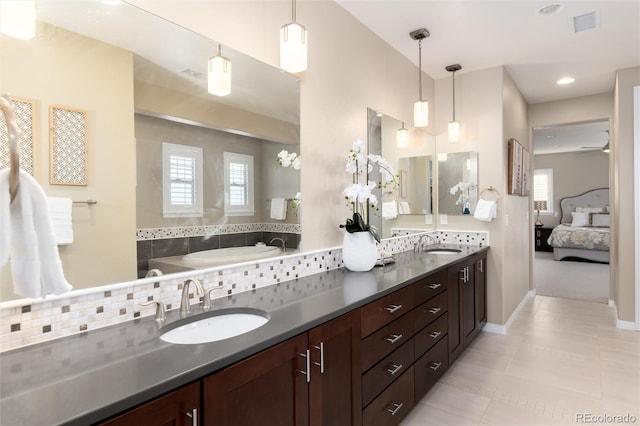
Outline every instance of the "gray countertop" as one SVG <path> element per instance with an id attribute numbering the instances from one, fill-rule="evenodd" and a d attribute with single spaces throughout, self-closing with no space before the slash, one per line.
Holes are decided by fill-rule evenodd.
<path id="1" fill-rule="evenodd" d="M 396 255 L 396 262 L 367 272 L 353 272 L 337 269 L 212 301 L 214 309 L 237 307 L 251 307 L 268 311 L 271 319 L 263 326 L 243 335 L 217 342 L 191 345 L 174 345 L 158 339 L 158 328 L 152 316 L 7 352 L 0 354 L 0 425 L 19 425 L 92 424 L 196 380 L 359 307 L 473 254 L 488 250 L 489 247 L 441 245 L 462 249 L 462 253 L 442 255 L 406 252 Z M 169 311 L 165 325 L 179 318 L 177 310 Z M 192 315 L 202 314 L 202 310 L 193 306 Z"/>

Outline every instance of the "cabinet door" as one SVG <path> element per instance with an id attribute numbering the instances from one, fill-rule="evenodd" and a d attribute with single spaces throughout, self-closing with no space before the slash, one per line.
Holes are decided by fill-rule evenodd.
<path id="1" fill-rule="evenodd" d="M 104 426 L 128 426 L 132 425 L 149 426 L 187 426 L 198 425 L 199 421 L 198 417 L 200 412 L 200 393 L 199 382 L 195 382 L 129 411 L 101 424 Z"/>
<path id="2" fill-rule="evenodd" d="M 476 303 L 476 319 L 478 332 L 483 328 L 487 321 L 486 312 L 486 289 L 487 263 L 486 265 L 487 257 L 487 253 L 479 254 L 475 261 L 475 275 L 474 279 Z"/>
<path id="3" fill-rule="evenodd" d="M 463 336 L 463 345 L 466 347 L 469 342 L 474 338 L 478 331 L 476 319 L 476 298 L 474 281 L 475 279 L 475 272 L 473 259 L 464 263 L 465 273 L 464 271 L 465 276 L 460 285 L 460 318 Z"/>
<path id="4" fill-rule="evenodd" d="M 461 288 L 465 274 L 464 270 L 465 264 L 459 263 L 448 268 L 448 319 L 449 323 L 448 332 L 449 360 L 449 365 L 453 364 L 454 360 L 459 356 L 463 349 L 463 334 L 461 330 L 461 315 L 460 306 Z"/>
<path id="5" fill-rule="evenodd" d="M 306 375 L 302 373 L 307 371 L 307 359 L 302 356 L 306 354 L 308 348 L 306 332 L 231 366 L 204 379 L 204 394 L 203 399 L 204 425 L 229 426 L 247 426 L 271 424 L 281 426 L 308 425 L 309 420 L 308 404 L 309 400 L 308 385 Z"/>
<path id="6" fill-rule="evenodd" d="M 361 388 L 360 359 L 360 314 L 358 310 L 317 327 L 309 331 L 309 347 L 311 358 L 311 372 L 309 394 L 309 401 L 310 424 L 319 426 L 326 425 L 345 426 L 361 424 Z"/>

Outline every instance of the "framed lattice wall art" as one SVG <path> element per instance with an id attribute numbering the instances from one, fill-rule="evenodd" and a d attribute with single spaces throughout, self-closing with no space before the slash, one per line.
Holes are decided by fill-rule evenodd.
<path id="1" fill-rule="evenodd" d="M 522 183 L 523 173 L 523 147 L 519 144 L 517 140 L 512 138 L 508 140 L 508 195 L 522 195 L 523 181 Z"/>
<path id="2" fill-rule="evenodd" d="M 87 112 L 56 105 L 50 107 L 50 184 L 64 185 L 87 186 Z"/>
<path id="3" fill-rule="evenodd" d="M 12 97 L 11 102 L 18 129 L 18 140 L 20 168 L 30 174 L 34 175 L 34 160 L 33 156 L 34 134 L 34 101 Z M 0 169 L 9 168 L 10 164 L 9 149 L 9 137 L 7 125 L 3 114 L 0 114 Z"/>

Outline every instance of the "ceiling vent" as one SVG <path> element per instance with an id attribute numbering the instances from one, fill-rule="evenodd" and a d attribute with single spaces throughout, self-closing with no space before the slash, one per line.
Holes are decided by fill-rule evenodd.
<path id="1" fill-rule="evenodd" d="M 596 28 L 599 26 L 599 15 L 596 11 L 572 17 L 572 29 L 574 33 L 577 33 Z"/>
<path id="2" fill-rule="evenodd" d="M 205 80 L 206 78 L 205 74 L 204 73 L 189 67 L 183 68 L 185 69 L 180 70 L 180 73 L 188 76 L 195 79 L 201 80 Z"/>

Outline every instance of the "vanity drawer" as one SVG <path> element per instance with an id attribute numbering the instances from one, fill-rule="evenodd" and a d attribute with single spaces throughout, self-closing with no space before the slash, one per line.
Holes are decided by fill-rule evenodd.
<path id="1" fill-rule="evenodd" d="M 414 405 L 414 367 L 410 367 L 407 371 L 394 382 L 373 401 L 363 412 L 363 426 L 394 426 L 399 424 L 404 417 L 410 412 Z"/>
<path id="2" fill-rule="evenodd" d="M 447 271 L 446 269 L 429 276 L 417 282 L 413 285 L 415 298 L 415 304 L 418 305 L 423 302 L 429 300 L 429 299 L 447 289 L 448 281 Z"/>
<path id="3" fill-rule="evenodd" d="M 435 297 L 419 306 L 414 311 L 415 332 L 419 331 L 447 311 L 448 307 L 448 303 L 447 292 L 443 292 Z"/>
<path id="4" fill-rule="evenodd" d="M 413 364 L 414 358 L 414 348 L 413 341 L 411 340 L 402 345 L 402 346 L 390 354 L 368 371 L 362 378 L 362 397 L 363 407 L 369 404 L 375 397 L 378 394 L 403 373 Z"/>
<path id="5" fill-rule="evenodd" d="M 414 323 L 413 312 L 410 312 L 378 331 L 363 340 L 361 346 L 362 372 L 366 371 L 386 356 L 406 342 L 413 338 Z"/>
<path id="6" fill-rule="evenodd" d="M 448 314 L 445 313 L 414 336 L 415 355 L 415 359 L 417 359 L 430 349 L 445 336 L 447 335 L 448 327 Z"/>
<path id="7" fill-rule="evenodd" d="M 430 350 L 414 363 L 415 377 L 415 397 L 416 401 L 420 400 L 439 379 L 448 368 L 448 339 L 446 335 Z"/>
<path id="8" fill-rule="evenodd" d="M 361 309 L 361 337 L 365 337 L 369 335 L 392 321 L 400 317 L 413 309 L 413 285 L 399 290 L 369 304 L 365 306 Z"/>

